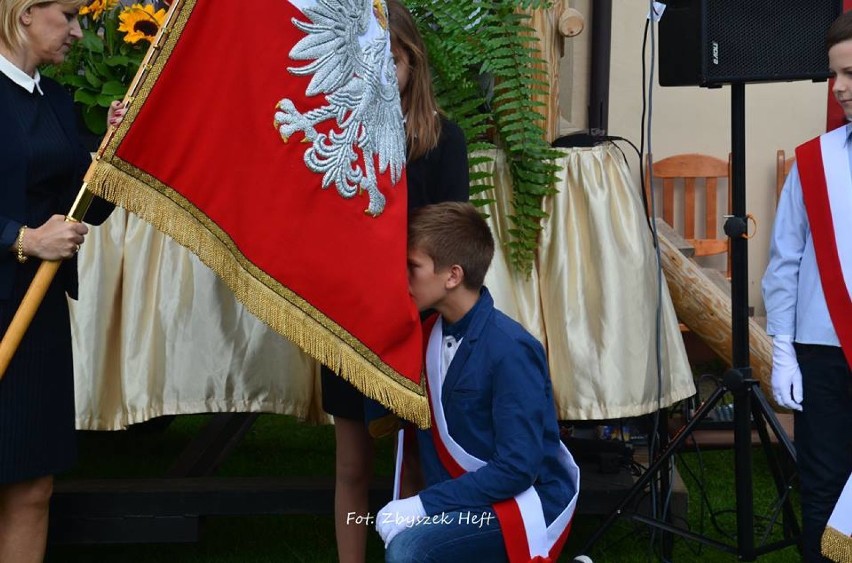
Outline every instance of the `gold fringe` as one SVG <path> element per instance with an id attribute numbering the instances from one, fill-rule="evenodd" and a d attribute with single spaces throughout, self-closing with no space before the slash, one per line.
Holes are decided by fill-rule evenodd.
<path id="1" fill-rule="evenodd" d="M 826 527 L 821 540 L 821 550 L 823 555 L 838 563 L 852 563 L 852 538 L 831 527 Z"/>
<path id="2" fill-rule="evenodd" d="M 334 370 L 367 396 L 385 405 L 395 413 L 422 428 L 428 428 L 430 423 L 428 402 L 423 381 L 419 386 L 399 374 L 359 341 L 304 300 L 245 259 L 225 232 L 176 192 L 115 156 L 112 149 L 90 170 L 89 189 L 94 193 L 136 214 L 195 254 L 220 277 L 247 309 L 277 332 L 293 342 L 311 356 Z M 119 134 L 109 144 L 115 147 L 123 135 Z"/>

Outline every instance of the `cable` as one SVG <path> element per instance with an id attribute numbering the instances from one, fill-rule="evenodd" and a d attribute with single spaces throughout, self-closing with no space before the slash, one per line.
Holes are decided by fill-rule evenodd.
<path id="1" fill-rule="evenodd" d="M 651 211 L 649 207 L 648 192 L 646 185 L 645 168 L 645 137 L 644 132 L 647 108 L 647 96 L 645 88 L 646 80 L 646 71 L 645 56 L 647 49 L 647 41 L 650 23 L 650 19 L 646 19 L 643 34 L 643 38 L 641 52 L 641 74 L 642 96 L 642 107 L 640 121 L 640 140 L 639 161 L 640 181 L 641 193 L 645 212 L 649 227 L 653 232 Z"/>
<path id="2" fill-rule="evenodd" d="M 669 430 L 660 428 L 660 415 L 662 407 L 662 390 L 663 386 L 662 363 L 662 318 L 663 284 L 662 259 L 655 219 L 656 213 L 654 198 L 648 197 L 644 170 L 645 158 L 640 149 L 640 182 L 643 199 L 647 207 L 649 221 L 656 258 L 656 277 L 657 287 L 655 315 L 655 352 L 657 379 L 657 408 L 654 414 L 653 432 L 649 447 L 649 458 L 653 460 L 659 447 L 657 432 Z M 642 140 L 641 145 L 643 149 L 647 138 L 648 155 L 652 155 L 653 89 L 657 47 L 656 42 L 656 28 L 651 20 L 657 21 L 652 15 L 658 14 L 653 0 L 649 0 L 649 10 L 643 34 L 642 63 L 643 104 L 642 117 Z M 651 506 L 652 517 L 656 519 L 667 519 L 669 511 L 674 478 L 674 459 L 667 466 L 668 474 L 668 489 L 664 494 L 662 505 L 658 507 L 656 487 L 652 487 Z M 650 36 L 650 55 L 649 68 L 647 74 L 645 60 L 649 34 Z M 664 553 L 664 542 L 667 535 L 660 533 L 660 554 Z M 653 183 L 653 167 L 648 174 L 648 181 Z M 647 75 L 647 98 L 645 92 Z"/>
<path id="3" fill-rule="evenodd" d="M 641 195 L 655 251 L 656 265 L 655 350 L 657 384 L 656 409 L 653 414 L 648 443 L 649 460 L 656 460 L 660 439 L 660 432 L 668 432 L 668 428 L 661 428 L 660 420 L 663 399 L 662 324 L 663 282 L 662 259 L 656 224 L 653 219 L 656 215 L 654 197 L 648 197 L 646 186 L 645 161 L 645 148 L 647 140 L 648 154 L 652 154 L 653 84 L 656 59 L 656 42 L 655 27 L 652 23 L 652 16 L 657 14 L 653 0 L 649 0 L 649 11 L 644 26 L 641 55 L 642 81 L 642 108 L 640 128 L 640 148 L 624 137 L 592 135 L 591 130 L 588 135 L 595 144 L 602 141 L 625 141 L 638 153 L 639 161 Z M 658 495 L 662 472 L 649 481 L 651 515 L 652 519 L 660 519 L 661 508 L 663 518 L 668 514 L 672 498 L 674 475 L 674 459 L 670 459 L 668 465 L 668 488 L 659 500 Z M 663 561 L 665 534 L 658 534 L 657 528 L 653 528 L 650 533 L 649 555 L 653 556 L 658 535 L 661 541 L 659 555 Z M 646 63 L 649 34 L 651 48 L 649 73 Z M 634 461 L 632 468 L 637 471 L 648 470 Z M 652 170 L 648 178 L 653 181 Z M 624 151 L 618 147 L 625 159 Z"/>
<path id="4" fill-rule="evenodd" d="M 634 143 L 628 139 L 620 136 L 615 136 L 609 135 L 602 138 L 603 140 L 613 142 L 622 141 L 627 143 L 633 148 L 637 155 L 641 159 L 641 153 L 640 149 L 636 147 Z M 626 161 L 627 159 L 622 150 L 622 157 L 623 155 Z M 619 150 L 621 150 L 619 146 Z"/>

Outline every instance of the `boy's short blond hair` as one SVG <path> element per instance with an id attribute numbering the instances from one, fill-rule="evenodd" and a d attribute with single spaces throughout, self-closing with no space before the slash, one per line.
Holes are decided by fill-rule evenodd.
<path id="1" fill-rule="evenodd" d="M 469 289 L 480 290 L 494 254 L 494 240 L 489 227 L 479 211 L 472 204 L 457 202 L 446 202 L 423 207 L 415 211 L 410 217 L 408 245 L 409 249 L 417 249 L 423 252 L 433 260 L 436 272 L 457 264 L 464 270 L 463 286 Z"/>

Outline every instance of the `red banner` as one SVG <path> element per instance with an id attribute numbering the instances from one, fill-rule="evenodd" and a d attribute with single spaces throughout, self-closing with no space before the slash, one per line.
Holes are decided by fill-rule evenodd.
<path id="1" fill-rule="evenodd" d="M 253 0 L 250 21 L 238 15 L 249 6 L 226 0 L 186 0 L 173 5 L 148 74 L 142 80 L 123 122 L 108 144 L 90 182 L 90 190 L 138 214 L 194 252 L 223 279 L 251 312 L 364 391 L 405 418 L 426 426 L 429 414 L 421 380 L 422 342 L 417 311 L 409 295 L 406 271 L 406 199 L 402 119 L 389 49 L 385 7 L 377 0 Z"/>
<path id="2" fill-rule="evenodd" d="M 843 273 L 835 230 L 837 212 L 833 213 L 829 193 L 829 184 L 826 174 L 823 158 L 822 137 L 818 137 L 799 146 L 796 150 L 797 162 L 803 188 L 802 193 L 810 227 L 821 284 L 832 323 L 849 366 L 852 367 L 852 304 Z M 838 190 L 837 182 L 831 182 L 831 190 Z M 837 131 L 843 134 L 842 140 L 845 140 L 845 131 Z M 846 184 L 840 184 L 839 189 L 844 189 Z"/>

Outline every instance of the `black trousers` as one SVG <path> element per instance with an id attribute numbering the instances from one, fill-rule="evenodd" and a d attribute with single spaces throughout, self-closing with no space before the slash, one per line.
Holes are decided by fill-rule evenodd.
<path id="1" fill-rule="evenodd" d="M 852 374 L 841 348 L 828 346 L 796 344 L 797 356 L 803 379 L 803 393 L 802 412 L 795 412 L 795 437 L 802 509 L 804 559 L 809 563 L 830 561 L 820 555 L 820 540 L 832 511 L 852 470 Z"/>

